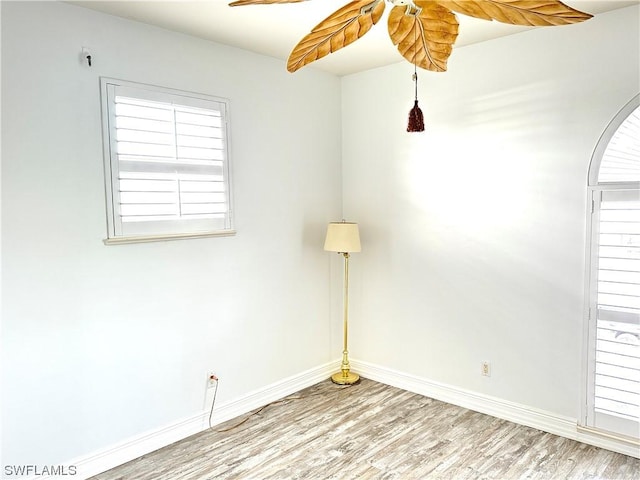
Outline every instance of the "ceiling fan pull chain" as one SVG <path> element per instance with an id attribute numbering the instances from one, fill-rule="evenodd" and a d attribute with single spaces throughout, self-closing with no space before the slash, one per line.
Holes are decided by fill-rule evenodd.
<path id="1" fill-rule="evenodd" d="M 412 80 L 414 81 L 415 97 L 414 104 L 413 108 L 409 111 L 409 117 L 407 129 L 407 132 L 420 132 L 424 131 L 424 123 L 423 114 L 421 110 L 418 105 L 418 87 L 417 64 L 416 52 L 414 52 L 414 72 L 412 76 Z M 416 40 L 417 38 L 417 26 L 415 32 Z M 418 20 L 416 17 L 416 23 Z"/>

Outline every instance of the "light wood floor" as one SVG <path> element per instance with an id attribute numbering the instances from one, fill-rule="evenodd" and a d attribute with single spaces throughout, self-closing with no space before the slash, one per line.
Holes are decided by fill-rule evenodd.
<path id="1" fill-rule="evenodd" d="M 252 415 L 229 421 L 97 476 L 93 480 L 167 480 L 240 479 L 244 480 L 413 479 L 554 479 L 640 479 L 640 460 L 532 429 L 368 380 L 363 379 L 359 385 L 340 387 L 328 381 L 322 382 Z M 222 432 L 248 418 L 243 424 Z"/>

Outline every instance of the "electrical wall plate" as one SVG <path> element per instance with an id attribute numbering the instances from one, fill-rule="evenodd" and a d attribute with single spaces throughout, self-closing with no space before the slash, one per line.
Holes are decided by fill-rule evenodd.
<path id="1" fill-rule="evenodd" d="M 207 374 L 207 388 L 211 388 L 215 387 L 218 381 L 218 377 L 216 376 L 214 372 L 210 372 L 208 373 Z"/>

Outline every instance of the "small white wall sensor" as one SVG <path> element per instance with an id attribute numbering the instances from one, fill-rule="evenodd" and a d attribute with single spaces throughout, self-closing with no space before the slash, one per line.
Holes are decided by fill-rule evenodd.
<path id="1" fill-rule="evenodd" d="M 84 64 L 85 61 L 90 68 L 92 65 L 92 55 L 90 50 L 86 47 L 82 47 L 81 55 L 81 59 Z"/>

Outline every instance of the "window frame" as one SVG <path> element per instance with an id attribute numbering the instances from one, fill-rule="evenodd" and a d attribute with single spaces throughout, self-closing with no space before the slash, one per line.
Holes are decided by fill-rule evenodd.
<path id="1" fill-rule="evenodd" d="M 107 238 L 103 240 L 106 245 L 224 236 L 235 236 L 234 222 L 230 135 L 229 120 L 229 100 L 221 97 L 106 77 L 100 77 L 105 193 L 107 220 Z M 116 126 L 114 120 L 116 89 L 137 93 L 130 97 L 145 101 L 149 100 L 167 104 L 174 103 L 179 106 L 202 108 L 204 102 L 214 102 L 221 106 L 222 139 L 224 147 L 222 163 L 223 181 L 227 207 L 221 228 L 210 228 L 216 223 L 214 219 L 193 220 L 180 218 L 147 222 L 131 222 L 133 232 L 124 233 L 118 210 L 119 180 L 119 163 L 117 149 Z"/>
<path id="2" fill-rule="evenodd" d="M 586 431 L 591 431 L 607 436 L 638 443 L 638 438 L 630 434 L 630 426 L 635 430 L 635 423 L 631 420 L 624 420 L 615 416 L 596 412 L 595 405 L 596 369 L 597 313 L 600 220 L 601 202 L 606 193 L 629 191 L 640 192 L 640 181 L 610 182 L 598 182 L 599 172 L 607 149 L 611 140 L 624 122 L 640 105 L 640 94 L 629 101 L 613 118 L 600 137 L 592 155 L 588 174 L 586 236 L 585 287 L 583 345 L 585 349 L 582 356 L 583 366 L 583 379 L 581 391 L 581 415 L 578 427 Z"/>

